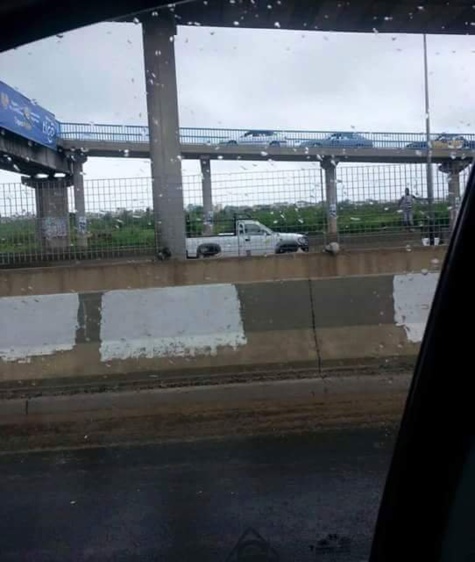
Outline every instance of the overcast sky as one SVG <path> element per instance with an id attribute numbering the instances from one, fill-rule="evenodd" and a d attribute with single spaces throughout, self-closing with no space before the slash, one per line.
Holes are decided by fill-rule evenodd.
<path id="1" fill-rule="evenodd" d="M 324 130 L 399 131 L 424 131 L 422 35 L 352 34 L 274 30 L 216 29 L 189 26 L 179 28 L 176 43 L 180 120 L 182 126 L 196 127 L 282 128 Z M 54 113 L 60 121 L 132 124 L 146 124 L 146 106 L 141 26 L 133 24 L 104 23 L 38 42 L 0 55 L 0 78 Z M 475 60 L 475 38 L 467 36 L 429 36 L 430 87 L 433 131 L 472 132 L 473 92 L 475 88 L 475 76 L 472 70 Z M 125 159 L 102 160 L 94 159 L 86 165 L 87 178 L 145 176 L 150 174 L 148 161 Z M 253 170 L 256 164 L 215 162 L 213 172 Z M 198 162 L 184 162 L 184 173 L 199 172 Z M 0 182 L 18 180 L 15 174 L 0 173 Z M 273 164 L 284 169 L 300 167 L 295 164 Z M 260 171 L 270 165 L 258 164 Z"/>

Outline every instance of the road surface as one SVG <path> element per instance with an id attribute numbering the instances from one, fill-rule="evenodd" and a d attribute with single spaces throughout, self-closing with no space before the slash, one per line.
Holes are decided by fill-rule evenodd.
<path id="1" fill-rule="evenodd" d="M 334 430 L 312 434 L 194 442 L 127 447 L 95 448 L 71 451 L 5 454 L 0 457 L 0 486 L 2 513 L 0 520 L 0 557 L 2 561 L 133 561 L 154 560 L 166 562 L 224 562 L 243 532 L 251 526 L 272 544 L 276 556 L 273 560 L 289 561 L 359 562 L 367 559 L 374 522 L 395 435 L 394 427 L 383 429 Z M 337 533 L 336 546 L 346 547 L 326 550 L 318 543 L 330 533 Z"/>

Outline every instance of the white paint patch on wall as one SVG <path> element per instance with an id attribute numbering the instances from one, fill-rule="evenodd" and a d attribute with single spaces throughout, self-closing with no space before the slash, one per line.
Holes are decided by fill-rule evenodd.
<path id="1" fill-rule="evenodd" d="M 225 346 L 235 348 L 247 344 L 242 321 L 239 297 L 235 286 L 230 284 L 162 288 L 138 290 L 110 291 L 103 294 L 102 301 L 101 339 L 101 361 L 120 360 L 135 358 L 184 357 L 202 354 L 216 354 L 219 348 Z"/>
<path id="2" fill-rule="evenodd" d="M 407 337 L 410 342 L 418 343 L 422 341 L 428 316 L 435 292 L 439 276 L 439 273 L 415 274 L 395 275 L 393 281 L 394 312 L 396 325 L 404 327 Z"/>
<path id="3" fill-rule="evenodd" d="M 6 297 L 0 298 L 0 358 L 6 361 L 28 360 L 32 357 L 50 355 L 60 351 L 72 350 L 75 344 L 79 303 L 79 298 L 77 294 L 63 294 L 30 296 L 18 297 Z"/>

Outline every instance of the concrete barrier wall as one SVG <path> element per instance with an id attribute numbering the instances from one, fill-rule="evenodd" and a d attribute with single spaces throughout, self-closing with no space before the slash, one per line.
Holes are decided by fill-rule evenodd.
<path id="1" fill-rule="evenodd" d="M 281 370 L 310 367 L 319 372 L 345 366 L 360 367 L 370 365 L 397 367 L 413 360 L 418 351 L 437 280 L 437 272 L 412 274 L 361 276 L 326 279 L 302 279 L 248 283 L 225 283 L 43 295 L 8 296 L 0 298 L 0 380 L 6 381 L 61 377 L 98 376 L 141 373 L 221 372 L 225 370 L 242 372 L 248 369 Z"/>
<path id="2" fill-rule="evenodd" d="M 0 296 L 21 296 L 31 294 L 43 295 L 60 293 L 101 291 L 224 283 L 251 283 L 278 280 L 310 279 L 403 273 L 425 270 L 438 270 L 445 256 L 446 247 L 409 247 L 344 252 L 335 257 L 323 253 L 293 254 L 278 256 L 220 259 L 189 260 L 184 262 L 124 261 L 108 263 L 103 261 L 38 268 L 11 270 L 0 270 Z"/>

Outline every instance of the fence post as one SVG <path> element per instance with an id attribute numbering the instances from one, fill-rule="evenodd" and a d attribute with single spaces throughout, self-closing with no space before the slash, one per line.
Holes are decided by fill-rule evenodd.
<path id="1" fill-rule="evenodd" d="M 325 174 L 326 207 L 327 211 L 327 234 L 328 242 L 333 242 L 338 240 L 338 224 L 337 201 L 337 191 L 336 172 L 337 162 L 333 159 L 329 158 L 325 158 L 320 162 Z"/>

